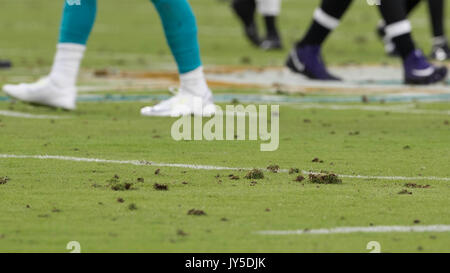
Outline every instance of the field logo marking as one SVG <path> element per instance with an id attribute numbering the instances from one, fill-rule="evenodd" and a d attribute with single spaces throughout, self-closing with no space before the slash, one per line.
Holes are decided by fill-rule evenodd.
<path id="1" fill-rule="evenodd" d="M 368 253 L 381 253 L 381 244 L 377 241 L 371 241 L 367 243 L 366 248 L 368 250 L 372 250 Z"/>
<path id="2" fill-rule="evenodd" d="M 175 141 L 188 140 L 192 140 L 197 141 L 201 140 L 214 141 L 243 141 L 247 140 L 252 141 L 264 141 L 260 146 L 260 151 L 274 151 L 278 149 L 279 145 L 279 105 L 270 105 L 270 120 L 268 117 L 268 105 L 254 105 L 250 104 L 245 107 L 242 105 L 226 105 L 224 112 L 220 106 L 216 106 L 215 115 L 203 125 L 203 115 L 186 115 L 181 117 L 172 124 L 171 131 L 171 136 Z M 194 109 L 202 109 L 201 102 L 195 101 L 195 105 Z M 268 123 L 270 123 L 270 132 L 268 129 Z M 248 116 L 248 127 L 247 125 L 247 115 Z M 192 119 L 194 124 L 192 129 Z"/>
<path id="3" fill-rule="evenodd" d="M 360 227 L 340 227 L 332 228 L 310 229 L 288 230 L 275 230 L 259 231 L 255 233 L 263 235 L 301 235 L 312 234 L 316 235 L 333 234 L 365 233 L 378 233 L 401 232 L 450 232 L 450 225 L 430 225 L 426 226 L 422 225 L 415 226 L 382 226 Z M 374 249 L 375 244 L 372 242 L 368 242 L 367 249 Z"/>
<path id="4" fill-rule="evenodd" d="M 227 167 L 223 166 L 201 165 L 191 164 L 154 162 L 143 160 L 114 160 L 94 158 L 87 158 L 67 156 L 51 155 L 24 155 L 4 154 L 0 154 L 0 158 L 8 159 L 39 159 L 41 160 L 48 159 L 77 162 L 107 163 L 108 164 L 123 164 L 139 166 L 150 166 L 180 168 L 200 170 L 220 170 L 243 171 L 248 171 L 254 168 L 242 167 Z M 338 176 L 346 178 L 363 179 L 397 180 L 408 181 L 424 180 L 443 181 L 450 181 L 450 177 L 422 176 L 411 177 L 403 176 L 381 176 L 361 175 L 353 174 L 355 175 L 337 174 Z M 310 174 L 315 172 L 302 170 L 302 174 Z M 281 169 L 278 171 L 285 173 L 290 171 L 286 169 Z M 259 169 L 267 171 L 264 167 Z"/>
<path id="5" fill-rule="evenodd" d="M 81 253 L 81 244 L 77 241 L 71 241 L 67 243 L 66 248 L 67 250 L 71 250 L 70 253 Z"/>

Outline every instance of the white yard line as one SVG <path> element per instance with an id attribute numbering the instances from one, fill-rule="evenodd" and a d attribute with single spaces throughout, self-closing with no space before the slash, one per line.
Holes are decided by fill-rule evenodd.
<path id="1" fill-rule="evenodd" d="M 55 119 L 68 118 L 66 117 L 50 115 L 41 115 L 25 113 L 13 111 L 4 110 L 0 110 L 0 115 L 4 116 L 21 118 L 32 119 Z"/>
<path id="2" fill-rule="evenodd" d="M 107 163 L 110 164 L 124 164 L 141 166 L 150 165 L 160 167 L 169 167 L 193 169 L 204 170 L 231 170 L 235 171 L 250 170 L 253 168 L 242 168 L 218 166 L 172 163 L 161 163 L 142 160 L 113 160 L 94 158 L 87 158 L 66 156 L 50 155 L 24 155 L 4 154 L 0 154 L 0 158 L 25 159 L 48 159 L 68 161 L 81 162 Z M 426 176 L 411 177 L 401 176 L 379 176 L 357 175 L 338 174 L 338 176 L 347 178 L 364 179 L 396 180 L 408 181 L 421 180 L 450 181 L 450 178 L 446 177 Z M 288 172 L 288 169 L 281 169 L 280 172 Z M 312 173 L 307 171 L 302 171 L 302 173 L 307 174 Z M 260 169 L 265 170 L 265 167 Z"/>
<path id="3" fill-rule="evenodd" d="M 418 225 L 414 226 L 382 226 L 360 227 L 340 227 L 332 228 L 310 229 L 288 230 L 275 230 L 259 231 L 255 233 L 263 235 L 293 235 L 316 234 L 337 234 L 360 233 L 376 233 L 399 232 L 450 232 L 450 225 Z"/>

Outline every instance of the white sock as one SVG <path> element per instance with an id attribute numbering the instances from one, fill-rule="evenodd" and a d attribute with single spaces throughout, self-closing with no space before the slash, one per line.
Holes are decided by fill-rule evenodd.
<path id="1" fill-rule="evenodd" d="M 433 37 L 433 46 L 442 46 L 446 44 L 447 42 L 447 38 L 444 36 L 436 36 L 438 37 Z"/>
<path id="2" fill-rule="evenodd" d="M 86 49 L 85 45 L 70 43 L 61 43 L 57 45 L 57 52 L 55 56 L 53 66 L 51 71 L 49 77 L 59 85 L 62 86 L 74 86 L 76 83 L 80 65 Z"/>
<path id="3" fill-rule="evenodd" d="M 180 92 L 184 92 L 193 95 L 201 97 L 205 97 L 210 91 L 207 84 L 204 74 L 202 65 L 196 69 L 187 73 L 180 74 Z"/>

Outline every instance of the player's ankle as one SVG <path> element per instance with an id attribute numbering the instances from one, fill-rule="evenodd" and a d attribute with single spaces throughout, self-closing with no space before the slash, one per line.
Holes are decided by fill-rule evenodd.
<path id="1" fill-rule="evenodd" d="M 203 97 L 210 93 L 205 77 L 202 66 L 186 73 L 180 74 L 180 92 L 201 97 Z"/>

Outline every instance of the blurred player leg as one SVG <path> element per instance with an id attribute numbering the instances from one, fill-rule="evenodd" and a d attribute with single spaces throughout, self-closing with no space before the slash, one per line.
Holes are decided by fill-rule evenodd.
<path id="1" fill-rule="evenodd" d="M 328 72 L 321 56 L 321 49 L 322 45 L 328 36 L 339 24 L 342 17 L 350 6 L 353 0 L 323 0 L 321 6 L 315 10 L 312 23 L 309 29 L 303 38 L 299 41 L 291 52 L 286 64 L 289 69 L 294 72 L 303 74 L 311 79 L 326 80 L 340 80 Z"/>
<path id="2" fill-rule="evenodd" d="M 7 94 L 17 99 L 28 102 L 67 109 L 75 109 L 76 105 L 76 81 L 81 61 L 83 57 L 86 47 L 86 43 L 88 39 L 95 21 L 97 6 L 97 0 L 81 0 L 81 4 L 70 4 L 66 2 L 64 8 L 59 40 L 53 66 L 50 74 L 46 77 L 35 83 L 14 85 L 6 85 L 2 88 Z"/>
<path id="3" fill-rule="evenodd" d="M 445 33 L 444 21 L 445 15 L 445 0 L 428 0 L 429 11 L 430 17 L 432 23 L 433 37 L 433 44 L 431 56 L 434 59 L 441 61 L 445 60 L 450 59 L 450 50 L 448 44 L 448 40 Z"/>
<path id="4" fill-rule="evenodd" d="M 2 59 L 0 59 L 0 69 L 6 69 L 11 68 L 12 64 L 10 60 Z"/>
<path id="5" fill-rule="evenodd" d="M 243 25 L 245 34 L 248 39 L 253 45 L 258 46 L 260 45 L 260 39 L 256 22 L 254 17 L 256 8 L 256 0 L 232 0 L 232 8 L 233 10 L 241 21 Z"/>
<path id="6" fill-rule="evenodd" d="M 266 50 L 277 49 L 282 49 L 282 44 L 277 26 L 277 20 L 281 10 L 281 0 L 257 0 L 257 4 L 258 12 L 263 16 L 266 29 L 266 37 L 262 41 L 260 45 L 261 48 Z"/>
<path id="7" fill-rule="evenodd" d="M 207 85 L 203 71 L 200 55 L 197 33 L 197 26 L 195 17 L 187 0 L 151 0 L 157 10 L 161 19 L 167 41 L 173 55 L 177 64 L 180 75 L 180 88 L 178 93 L 170 99 L 151 107 L 145 107 L 141 109 L 141 114 L 147 116 L 175 116 L 195 114 L 198 115 L 212 115 L 215 111 L 212 94 Z"/>
<path id="8" fill-rule="evenodd" d="M 386 23 L 386 34 L 393 42 L 397 50 L 403 61 L 405 82 L 409 84 L 430 84 L 444 80 L 447 74 L 447 69 L 444 67 L 436 67 L 428 62 L 422 52 L 415 47 L 411 33 L 411 24 L 406 18 L 406 9 L 401 1 L 381 0 L 381 4 L 379 7 L 384 20 Z"/>
<path id="9" fill-rule="evenodd" d="M 385 49 L 386 54 L 393 57 L 398 56 L 399 56 L 399 54 L 395 47 L 394 43 L 392 41 L 386 34 L 385 27 L 386 29 L 386 24 L 384 20 L 380 20 L 380 21 L 377 27 L 377 33 L 381 40 L 383 41 Z M 406 8 L 406 13 L 409 14 L 413 11 L 422 0 L 404 0 L 404 4 Z"/>

